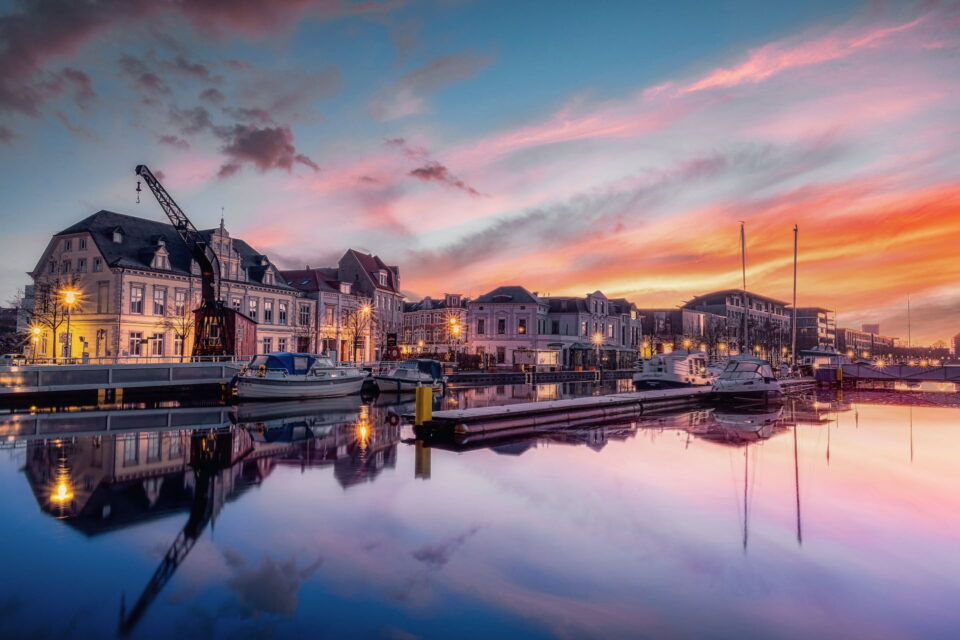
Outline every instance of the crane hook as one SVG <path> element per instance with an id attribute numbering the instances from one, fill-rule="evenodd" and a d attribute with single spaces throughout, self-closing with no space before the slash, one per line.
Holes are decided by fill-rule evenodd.
<path id="1" fill-rule="evenodd" d="M 139 204 L 140 202 L 141 183 L 138 179 L 136 189 L 136 203 Z"/>

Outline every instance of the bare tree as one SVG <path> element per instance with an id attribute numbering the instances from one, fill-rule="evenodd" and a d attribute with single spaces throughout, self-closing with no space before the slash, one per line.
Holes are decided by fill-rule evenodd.
<path id="1" fill-rule="evenodd" d="M 194 312 L 189 309 L 187 305 L 184 305 L 180 308 L 174 307 L 171 315 L 164 320 L 163 324 L 164 328 L 173 332 L 175 340 L 179 340 L 180 349 L 178 354 L 182 363 L 184 360 L 188 339 L 193 335 L 195 328 L 196 321 Z"/>
<path id="2" fill-rule="evenodd" d="M 82 308 L 82 296 L 78 297 L 76 302 L 68 307 L 66 303 L 62 292 L 68 290 L 74 291 L 79 290 L 79 281 L 75 278 L 62 278 L 58 275 L 56 278 L 39 282 L 34 286 L 34 294 L 32 307 L 24 313 L 30 325 L 43 330 L 48 330 L 52 333 L 51 348 L 51 357 L 56 357 L 56 346 L 58 331 L 65 324 L 70 313 L 74 313 Z"/>
<path id="3" fill-rule="evenodd" d="M 371 305 L 367 304 L 355 309 L 347 309 L 342 312 L 341 330 L 343 337 L 352 347 L 354 360 L 360 360 L 357 356 L 360 346 L 361 339 L 365 336 L 373 334 L 377 324 L 374 311 Z"/>

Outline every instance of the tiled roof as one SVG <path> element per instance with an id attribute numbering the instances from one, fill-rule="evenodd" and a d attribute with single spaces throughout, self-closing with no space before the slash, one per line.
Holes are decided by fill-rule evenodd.
<path id="1" fill-rule="evenodd" d="M 349 249 L 347 253 L 353 254 L 376 288 L 388 291 L 395 293 L 399 293 L 398 275 L 399 267 L 386 265 L 378 256 L 363 253 L 353 249 Z M 387 285 L 381 285 L 375 274 L 381 270 L 387 271 Z"/>
<path id="2" fill-rule="evenodd" d="M 109 267 L 131 268 L 169 273 L 191 274 L 192 256 L 173 226 L 167 223 L 102 210 L 60 231 L 56 236 L 85 232 L 89 232 Z M 244 241 L 236 238 L 232 238 L 233 247 L 240 256 L 241 266 L 247 273 L 249 282 L 262 284 L 264 273 L 269 265 L 260 264 L 262 255 Z M 170 269 L 152 269 L 151 261 L 161 238 L 169 255 Z M 216 232 L 216 228 L 199 231 L 207 240 Z M 118 230 L 123 234 L 123 241 L 119 243 L 113 241 L 113 233 Z M 281 282 L 269 286 L 286 289 L 292 288 Z"/>
<path id="3" fill-rule="evenodd" d="M 484 302 L 488 303 L 503 302 L 517 302 L 538 303 L 542 301 L 522 286 L 501 286 L 491 291 L 476 298 L 473 302 Z"/>
<path id="4" fill-rule="evenodd" d="M 706 298 L 721 295 L 725 296 L 734 294 L 739 295 L 744 292 L 739 289 L 727 289 L 700 295 L 695 297 L 683 305 L 685 308 L 694 308 L 694 305 L 701 303 Z M 787 302 L 782 301 L 766 296 L 747 291 L 746 294 L 753 300 L 761 301 L 771 303 L 782 306 L 788 306 Z"/>
<path id="5" fill-rule="evenodd" d="M 294 288 L 307 292 L 328 292 L 333 293 L 340 292 L 340 281 L 337 276 L 337 268 L 312 268 L 306 269 L 280 271 L 281 276 Z"/>

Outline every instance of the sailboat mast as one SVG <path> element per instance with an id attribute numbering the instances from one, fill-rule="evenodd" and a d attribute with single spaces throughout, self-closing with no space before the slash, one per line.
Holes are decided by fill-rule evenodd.
<path id="1" fill-rule="evenodd" d="M 798 226 L 795 223 L 794 230 L 793 292 L 792 308 L 792 317 L 791 356 L 793 365 L 797 365 L 797 286 L 798 244 Z"/>
<path id="2" fill-rule="evenodd" d="M 907 299 L 907 309 L 908 331 L 908 339 L 907 344 L 908 348 L 912 346 L 911 323 L 911 314 L 910 301 L 910 297 L 908 294 Z"/>
<path id="3" fill-rule="evenodd" d="M 748 327 L 749 305 L 747 298 L 746 283 L 746 269 L 745 246 L 745 223 L 740 220 L 741 259 L 742 265 L 742 285 L 744 310 L 743 325 L 743 332 L 741 350 L 741 355 L 746 353 L 748 346 Z"/>

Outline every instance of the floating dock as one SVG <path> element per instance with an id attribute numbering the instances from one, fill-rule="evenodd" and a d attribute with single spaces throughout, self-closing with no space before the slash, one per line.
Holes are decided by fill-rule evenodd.
<path id="1" fill-rule="evenodd" d="M 485 437 L 496 437 L 554 426 L 572 426 L 588 423 L 594 424 L 635 418 L 646 415 L 708 404 L 712 399 L 713 394 L 711 386 L 621 393 L 557 400 L 434 412 L 431 418 L 419 427 L 420 433 L 429 437 L 452 437 L 460 441 Z M 780 381 L 786 393 L 813 387 L 815 381 L 811 378 Z"/>

